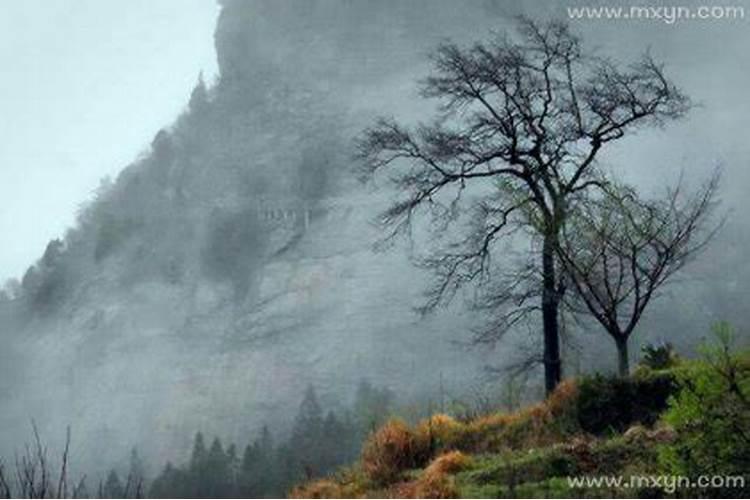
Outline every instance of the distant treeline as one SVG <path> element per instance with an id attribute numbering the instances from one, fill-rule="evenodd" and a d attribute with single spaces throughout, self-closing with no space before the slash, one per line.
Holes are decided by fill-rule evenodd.
<path id="1" fill-rule="evenodd" d="M 323 407 L 313 387 L 309 386 L 300 405 L 292 430 L 287 439 L 276 443 L 268 427 L 264 426 L 257 437 L 241 451 L 234 443 L 226 445 L 216 436 L 209 445 L 201 432 L 196 433 L 191 454 L 187 463 L 178 466 L 168 462 L 147 489 L 148 496 L 154 498 L 237 498 L 280 497 L 298 482 L 328 474 L 340 466 L 352 462 L 358 456 L 362 442 L 369 432 L 385 420 L 391 411 L 393 396 L 390 390 L 377 388 L 363 380 L 359 385 L 353 405 L 346 410 L 337 412 Z M 108 491 L 106 483 L 103 497 L 111 497 L 122 491 Z M 120 482 L 111 478 L 107 483 L 116 485 Z"/>

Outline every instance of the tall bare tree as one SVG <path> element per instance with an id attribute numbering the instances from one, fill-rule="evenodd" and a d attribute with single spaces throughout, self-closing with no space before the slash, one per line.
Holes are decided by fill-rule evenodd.
<path id="1" fill-rule="evenodd" d="M 651 200 L 639 199 L 635 190 L 627 186 L 611 183 L 603 196 L 588 199 L 575 207 L 575 216 L 571 216 L 563 227 L 558 248 L 560 260 L 573 289 L 564 299 L 573 311 L 582 311 L 594 317 L 615 342 L 617 348 L 619 374 L 625 377 L 629 372 L 628 341 L 648 305 L 667 280 L 680 270 L 710 242 L 721 224 L 711 224 L 711 214 L 716 203 L 716 196 L 720 175 L 718 171 L 707 182 L 693 193 L 686 194 L 681 181 L 661 199 Z"/>
<path id="2" fill-rule="evenodd" d="M 435 284 L 429 291 L 425 311 L 451 300 L 458 289 L 469 283 L 484 284 L 490 282 L 490 257 L 497 242 L 518 227 L 530 228 L 539 245 L 536 252 L 541 272 L 540 295 L 544 337 L 545 386 L 549 393 L 561 379 L 558 315 L 562 292 L 556 253 L 561 226 L 568 217 L 568 200 L 602 184 L 595 160 L 605 147 L 643 125 L 658 125 L 681 116 L 691 107 L 688 98 L 666 78 L 661 67 L 648 54 L 635 64 L 622 68 L 609 60 L 584 53 L 578 38 L 561 22 L 542 24 L 520 18 L 517 38 L 500 37 L 464 49 L 450 42 L 439 46 L 432 57 L 433 73 L 422 82 L 422 97 L 438 99 L 441 110 L 431 122 L 410 129 L 391 119 L 381 119 L 365 132 L 358 146 L 367 174 L 373 176 L 383 169 L 403 196 L 382 214 L 381 221 L 388 229 L 387 238 L 410 232 L 414 216 L 427 215 L 444 231 L 450 224 L 461 225 L 468 233 L 434 252 L 422 262 L 435 271 Z"/>

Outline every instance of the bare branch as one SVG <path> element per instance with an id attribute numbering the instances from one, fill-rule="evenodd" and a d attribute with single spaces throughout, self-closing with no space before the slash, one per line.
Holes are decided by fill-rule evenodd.
<path id="1" fill-rule="evenodd" d="M 658 290 L 671 277 L 680 270 L 711 241 L 722 224 L 711 223 L 721 173 L 717 170 L 704 185 L 688 196 L 683 196 L 683 187 L 681 181 L 660 200 L 640 200 L 631 187 L 610 183 L 603 197 L 588 199 L 577 206 L 575 216 L 570 218 L 562 232 L 558 254 L 568 275 L 574 285 L 575 293 L 566 298 L 573 308 L 580 309 L 576 303 L 581 303 L 586 311 L 594 317 L 616 341 L 625 342 L 634 330 L 644 311 Z"/>

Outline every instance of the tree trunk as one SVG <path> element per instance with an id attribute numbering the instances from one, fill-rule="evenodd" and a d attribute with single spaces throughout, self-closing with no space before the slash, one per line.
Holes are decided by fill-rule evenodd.
<path id="1" fill-rule="evenodd" d="M 542 255 L 542 268 L 543 280 L 542 303 L 544 346 L 545 388 L 547 396 L 555 389 L 561 379 L 561 368 L 558 319 L 559 299 L 557 288 L 554 252 L 554 237 L 545 236 Z"/>
<path id="2" fill-rule="evenodd" d="M 616 338 L 616 345 L 618 353 L 618 372 L 621 377 L 627 377 L 629 374 L 629 360 L 627 338 Z"/>

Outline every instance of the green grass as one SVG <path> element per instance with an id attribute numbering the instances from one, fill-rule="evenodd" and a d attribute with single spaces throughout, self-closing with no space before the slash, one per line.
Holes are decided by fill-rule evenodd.
<path id="1" fill-rule="evenodd" d="M 621 474 L 625 475 L 653 473 L 657 466 L 657 446 L 646 438 L 632 440 L 619 436 L 615 438 L 590 443 L 583 441 L 577 444 L 550 447 L 517 452 L 476 456 L 472 468 L 458 474 L 456 478 L 462 498 L 530 497 L 552 497 L 588 496 L 595 497 L 605 495 L 622 496 L 625 492 L 613 489 L 576 489 L 569 486 L 567 480 L 569 476 L 584 475 L 594 476 Z"/>

